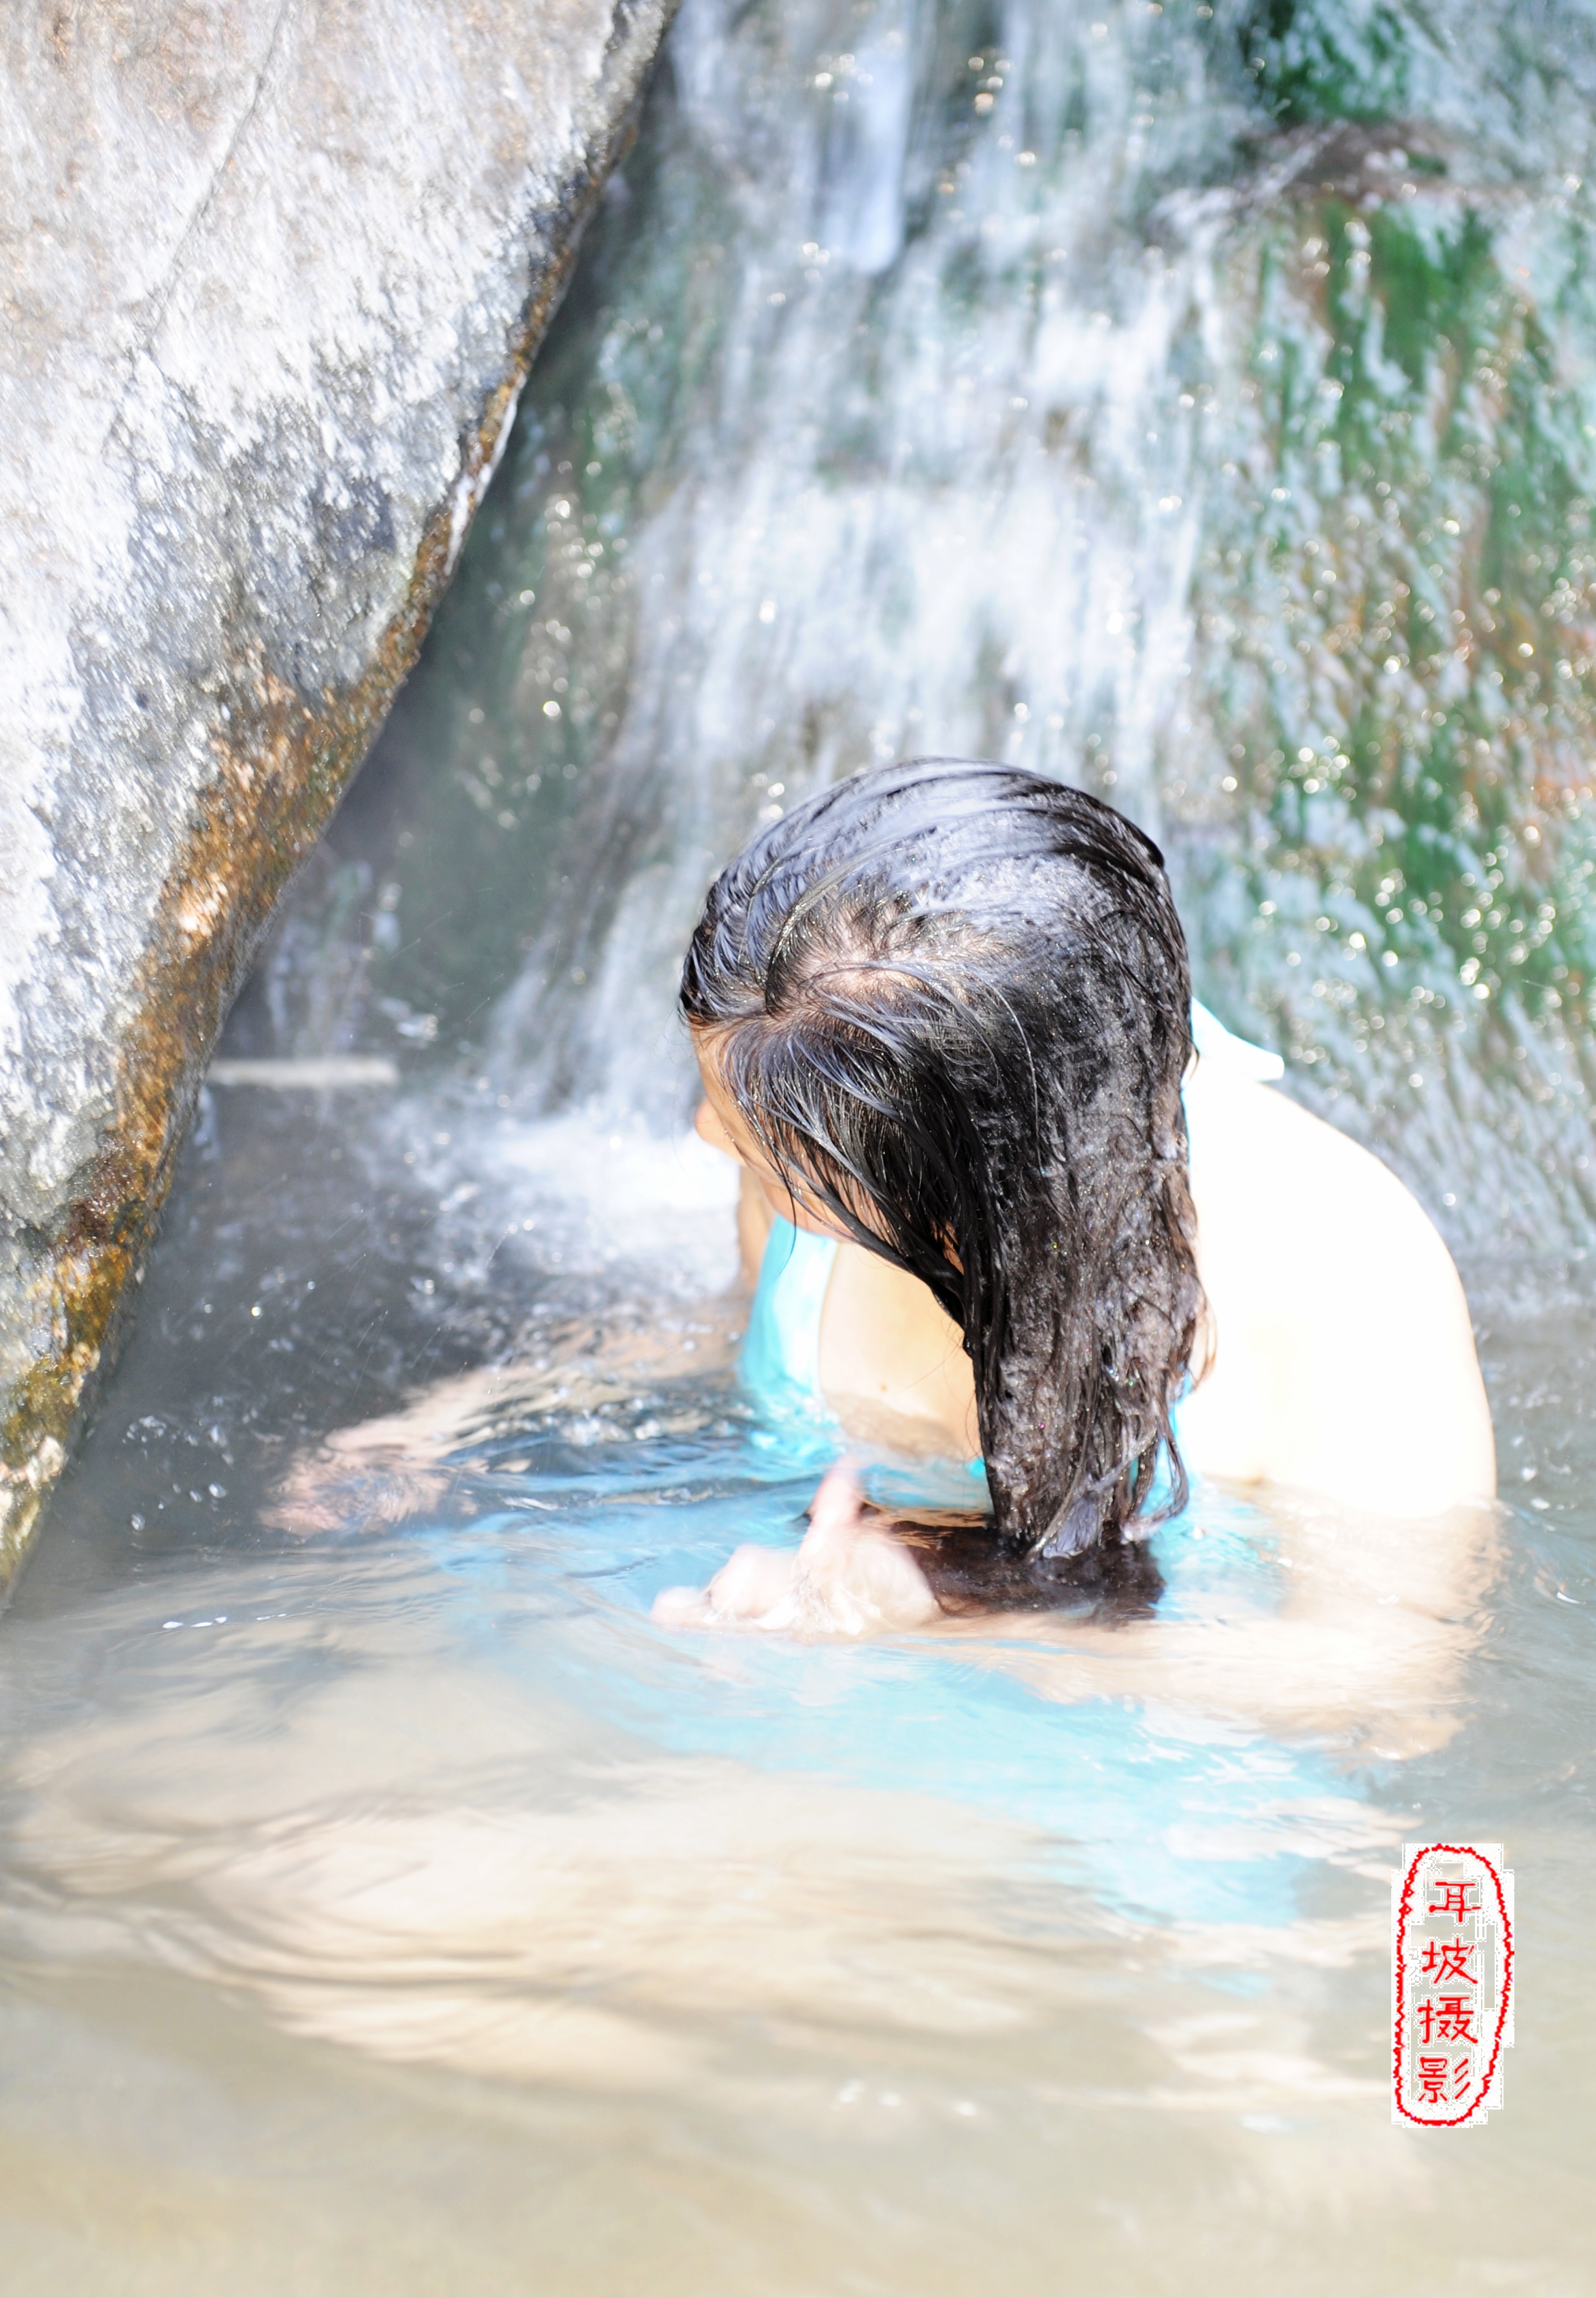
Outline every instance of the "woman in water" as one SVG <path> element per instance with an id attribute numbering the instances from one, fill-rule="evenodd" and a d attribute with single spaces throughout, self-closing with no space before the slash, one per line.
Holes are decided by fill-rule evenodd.
<path id="1" fill-rule="evenodd" d="M 954 1533 L 870 1511 L 847 1467 L 826 1478 L 802 1550 L 740 1549 L 705 1591 L 668 1591 L 655 1608 L 665 1620 L 852 1627 L 916 1624 L 974 1604 L 1033 1608 L 1138 1577 L 1147 1533 L 1186 1502 L 1189 1469 L 1389 1519 L 1433 1519 L 1494 1491 L 1492 1431 L 1461 1287 L 1444 1244 L 1413 1198 L 1378 1160 L 1257 1080 L 1258 1059 L 1198 1013 L 1213 1054 L 1195 1060 L 1188 955 L 1156 847 L 1113 809 L 1074 789 L 1011 766 L 922 760 L 863 773 L 812 797 L 760 834 L 714 883 L 686 960 L 681 996 L 704 1085 L 697 1130 L 741 1165 L 740 1241 L 756 1300 L 745 1372 L 777 1407 L 833 1420 L 843 1443 L 970 1460 L 991 1492 L 991 1517 Z"/>
<path id="2" fill-rule="evenodd" d="M 805 1754 L 772 1770 L 759 1754 L 784 1727 L 780 1681 L 758 1674 L 746 1745 L 725 1728 L 722 1671 L 650 1667 L 627 1611 L 658 1550 L 702 1527 L 694 1466 L 673 1494 L 644 1475 L 627 1572 L 581 1576 L 573 1671 L 533 1669 L 534 1682 L 577 1699 L 660 1746 L 599 1768 L 635 1785 L 608 1799 L 557 1773 L 553 1814 L 514 1764 L 503 1810 L 392 1806 L 277 1829 L 286 1862 L 256 1861 L 280 1969 L 299 1955 L 323 2031 L 373 2042 L 391 1986 L 402 2050 L 416 2049 L 415 1971 L 444 1973 L 421 2047 L 476 2065 L 489 2046 L 477 2005 L 447 1991 L 479 1924 L 484 1956 L 547 1953 L 554 1989 L 605 1930 L 629 1938 L 617 1999 L 692 1988 L 709 1938 L 717 2003 L 739 1984 L 763 2016 L 802 1951 L 858 1963 L 849 1908 L 879 1897 L 879 1831 L 928 1823 L 954 1876 L 974 1873 L 1006 1810 L 1043 1825 L 1098 1853 L 1115 1895 L 1180 1916 L 1182 1945 L 1236 1893 L 1252 1939 L 1283 1919 L 1278 1853 L 1362 1856 L 1410 1823 L 1348 1793 L 1343 1759 L 1407 1756 L 1446 1740 L 1482 1578 L 1493 1443 L 1466 1311 L 1452 1262 L 1414 1201 L 1378 1161 L 1255 1079 L 1261 1062 L 1201 1015 L 1196 1060 L 1186 947 L 1156 847 L 1113 810 L 1060 784 L 1000 765 L 926 762 L 860 774 L 792 809 L 718 878 L 687 957 L 681 994 L 703 1079 L 699 1132 L 741 1164 L 741 1243 L 754 1300 L 743 1360 L 783 1485 L 819 1458 L 924 1455 L 954 1468 L 916 1472 L 991 1509 L 873 1510 L 848 1465 L 826 1476 L 802 1543 L 740 1548 L 704 1590 L 666 1591 L 654 1615 L 669 1625 L 845 1635 L 909 1630 L 1038 1695 L 1036 1712 L 982 1706 L 950 1672 L 853 1671 L 862 1757 L 804 1787 Z M 438 1497 L 439 1464 L 531 1402 L 529 1368 L 448 1383 L 391 1419 L 344 1432 L 289 1480 L 284 1517 L 305 1531 L 374 1512 L 407 1515 Z M 765 1905 L 728 1967 L 716 1844 L 734 1843 L 745 1871 L 752 1827 Z M 898 1732 L 929 1796 L 873 1792 L 869 1734 Z M 611 2081 L 624 2021 L 558 2026 Z M 521 2048 L 542 2069 L 550 2021 L 517 2038 L 513 2004 L 490 2037 L 494 2067 Z M 1211 1491 L 1176 1523 L 1189 1471 L 1261 1493 L 1255 1509 Z M 336 1983 L 364 1909 L 376 1908 L 358 1996 Z M 548 1552 L 580 1567 L 588 1533 L 577 1510 Z M 795 1698 L 834 1703 L 835 1674 L 803 1670 Z M 615 1700 L 616 1672 L 638 1667 L 645 1704 Z M 612 1362 L 626 1395 L 660 1367 Z M 563 1366 L 547 1382 L 564 1398 L 582 1376 Z M 606 1611 L 621 1632 L 608 1646 L 589 1631 Z"/>
<path id="3" fill-rule="evenodd" d="M 683 968 L 682 1001 L 703 1081 L 697 1130 L 741 1165 L 740 1239 L 753 1302 L 743 1377 L 774 1420 L 834 1458 L 799 1549 L 740 1548 L 705 1590 L 666 1590 L 654 1607 L 663 1622 L 851 1633 L 1027 1616 L 1041 1636 L 1055 1607 L 1074 1607 L 1068 1684 L 1051 1661 L 1050 1687 L 1071 1697 L 1137 1681 L 1222 1706 L 1238 1682 L 1277 1716 L 1402 1709 L 1404 1744 L 1427 1743 L 1432 1726 L 1405 1711 L 1444 1678 L 1480 1557 L 1494 1473 L 1491 1426 L 1461 1287 L 1444 1244 L 1413 1198 L 1379 1161 L 1258 1079 L 1279 1067 L 1192 1007 L 1187 951 L 1156 847 L 1114 809 L 1059 782 L 997 764 L 922 760 L 860 773 L 804 801 L 760 834 L 714 882 Z M 340 1433 L 288 1478 L 278 1519 L 302 1531 L 424 1507 L 439 1490 L 438 1464 L 520 1399 L 513 1368 L 448 1383 L 397 1417 Z M 1221 1591 L 1224 1683 L 1192 1618 L 1145 1617 L 1160 1583 L 1148 1536 L 1185 1502 L 1189 1472 L 1266 1493 L 1294 1602 L 1271 1621 L 1242 1622 Z M 957 1462 L 963 1509 L 887 1512 L 866 1503 L 853 1461 L 883 1451 Z M 1122 1622 L 1093 1659 L 1078 1608 L 1099 1595 Z"/>

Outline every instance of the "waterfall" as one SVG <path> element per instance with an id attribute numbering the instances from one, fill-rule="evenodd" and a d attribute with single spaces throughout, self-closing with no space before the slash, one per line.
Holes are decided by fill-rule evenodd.
<path id="1" fill-rule="evenodd" d="M 1198 5 L 1074 0 L 685 0 L 636 151 L 607 202 L 423 664 L 366 776 L 405 799 L 362 833 L 370 953 L 347 1028 L 459 1046 L 514 1106 L 547 1111 L 586 1101 L 664 1127 L 686 1108 L 690 1069 L 671 1006 L 679 956 L 712 872 L 771 810 L 868 761 L 921 752 L 1015 759 L 1110 797 L 1164 846 L 1191 938 L 1197 987 L 1228 1022 L 1287 1054 L 1292 1091 L 1394 1161 L 1460 1247 L 1583 1245 L 1592 1208 L 1589 1037 L 1596 398 L 1589 186 L 1596 51 L 1589 12 L 1574 5 Z"/>

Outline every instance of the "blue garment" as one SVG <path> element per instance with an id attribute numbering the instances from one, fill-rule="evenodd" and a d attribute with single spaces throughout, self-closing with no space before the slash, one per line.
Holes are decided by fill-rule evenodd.
<path id="1" fill-rule="evenodd" d="M 718 1385 L 707 1385 L 690 1426 L 659 1426 L 649 1397 L 592 1441 L 568 1434 L 564 1416 L 538 1414 L 505 1445 L 517 1461 L 483 1486 L 484 1514 L 446 1521 L 435 1533 L 443 1605 L 454 1604 L 474 1664 L 516 1667 L 565 1734 L 565 1715 L 595 1718 L 617 1760 L 649 1777 L 651 1751 L 713 1761 L 710 1781 L 740 1773 L 772 1785 L 794 1773 L 857 1790 L 939 1799 L 950 1827 L 995 1814 L 1032 1832 L 1038 1881 L 1070 1882 L 1139 1920 L 1246 1924 L 1240 1968 L 1251 1969 L 1253 1926 L 1292 1923 L 1337 1846 L 1367 1844 L 1371 1825 L 1330 1752 L 1289 1745 L 1165 1699 L 1053 1697 L 1048 1652 L 1022 1644 L 1014 1674 L 1003 1664 L 1004 1622 L 993 1622 L 994 1649 L 974 1653 L 967 1637 L 894 1637 L 853 1646 L 777 1635 L 697 1641 L 644 1622 L 661 1589 L 706 1583 L 740 1542 L 790 1551 L 819 1473 L 848 1448 L 819 1387 L 819 1326 L 835 1248 L 779 1222 L 766 1251 L 744 1371 L 761 1409 L 748 1419 L 723 1415 Z M 1267 1516 L 1234 1493 L 1198 1488 L 1191 1510 L 1151 1535 L 1164 1584 L 1159 1620 L 1216 1632 L 1276 1614 L 1292 1591 Z M 909 1507 L 978 1499 L 959 1462 L 871 1464 L 871 1494 Z"/>
<path id="2" fill-rule="evenodd" d="M 739 1367 L 743 1384 L 769 1418 L 788 1431 L 843 1449 L 842 1431 L 824 1397 L 819 1373 L 820 1326 L 824 1302 L 838 1250 L 837 1240 L 798 1229 L 791 1222 L 778 1217 L 771 1222 Z M 1285 1072 L 1281 1057 L 1232 1036 L 1205 1008 L 1193 1001 L 1193 1037 L 1199 1060 L 1253 1081 L 1274 1081 Z M 969 1464 L 972 1476 L 983 1474 L 980 1459 Z"/>
<path id="3" fill-rule="evenodd" d="M 820 1325 L 824 1302 L 838 1252 L 837 1240 L 802 1230 L 783 1218 L 772 1219 L 739 1363 L 743 1384 L 771 1418 L 831 1430 L 837 1426 L 822 1393 L 819 1370 Z"/>
<path id="4" fill-rule="evenodd" d="M 801 1230 L 780 1217 L 773 1219 L 738 1366 L 744 1386 L 759 1406 L 764 1444 L 789 1462 L 824 1468 L 848 1449 L 848 1441 L 821 1388 L 819 1362 L 821 1315 L 838 1248 L 837 1240 Z M 986 1501 L 985 1463 L 978 1454 L 966 1463 L 875 1463 L 863 1471 L 869 1496 L 884 1503 L 967 1509 Z"/>
<path id="5" fill-rule="evenodd" d="M 1316 1839 L 1356 1833 L 1358 1806 L 1332 1763 L 1316 1748 L 1287 1746 L 1179 1707 L 1099 1699 L 1059 1707 L 934 1649 L 917 1656 L 911 1678 L 901 1654 L 850 1654 L 847 1672 L 792 1709 L 751 1712 L 739 1678 L 720 1727 L 673 1704 L 655 1726 L 669 1741 L 748 1751 L 753 1733 L 764 1731 L 779 1762 L 865 1771 L 871 1782 L 959 1796 L 1073 1839 L 1087 1876 L 1109 1902 L 1187 1920 L 1286 1923 L 1295 1915 L 1296 1886 Z M 820 1321 L 838 1244 L 776 1219 L 767 1242 L 739 1369 L 761 1414 L 753 1442 L 770 1465 L 798 1477 L 827 1467 L 849 1447 L 819 1385 Z M 1192 1624 L 1273 1615 L 1287 1594 L 1269 1520 L 1235 1494 L 1194 1489 L 1192 1508 L 1155 1529 L 1150 1544 L 1164 1580 L 1159 1618 Z M 873 1499 L 901 1505 L 970 1506 L 970 1475 L 985 1481 L 983 1461 L 865 1465 L 862 1477 Z M 1284 1073 L 1280 1057 L 1239 1040 L 1195 1003 L 1192 1034 L 1199 1059 L 1239 1078 L 1271 1082 Z M 810 1654 L 772 1651 L 765 1663 L 806 1676 L 824 1666 Z M 692 1578 L 695 1566 L 687 1559 L 660 1566 L 663 1578 Z M 777 1536 L 791 1538 L 786 1498 Z"/>

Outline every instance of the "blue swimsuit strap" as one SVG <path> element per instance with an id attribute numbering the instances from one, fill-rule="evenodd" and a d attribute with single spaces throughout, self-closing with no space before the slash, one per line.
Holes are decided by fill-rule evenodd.
<path id="1" fill-rule="evenodd" d="M 761 1402 L 781 1412 L 799 1410 L 810 1420 L 819 1413 L 832 1419 L 819 1381 L 820 1315 L 839 1247 L 835 1239 L 798 1229 L 790 1220 L 775 1218 L 767 1240 L 739 1367 L 744 1383 Z"/>
<path id="2" fill-rule="evenodd" d="M 739 1368 L 745 1385 L 767 1413 L 788 1421 L 797 1417 L 810 1432 L 824 1427 L 842 1435 L 821 1388 L 819 1368 L 820 1325 L 826 1294 L 835 1262 L 837 1240 L 802 1230 L 779 1216 L 771 1221 Z M 1281 1057 L 1238 1038 L 1195 999 L 1192 1007 L 1193 1040 L 1199 1058 L 1210 1066 L 1254 1081 L 1274 1081 L 1284 1073 Z"/>

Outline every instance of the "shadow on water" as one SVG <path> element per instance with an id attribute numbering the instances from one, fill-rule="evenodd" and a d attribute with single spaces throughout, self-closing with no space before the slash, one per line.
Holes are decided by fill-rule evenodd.
<path id="1" fill-rule="evenodd" d="M 686 0 L 634 154 L 607 199 L 424 657 L 229 1024 L 230 1057 L 386 1054 L 394 1092 L 208 1091 L 125 1354 L 0 1634 L 0 2203 L 10 2288 L 98 2291 L 571 2289 L 932 2291 L 1189 2288 L 1592 2287 L 1583 2232 L 1593 1999 L 1579 1910 L 1590 1847 L 1588 1690 L 1596 1498 L 1588 1013 L 1596 312 L 1590 306 L 1592 18 L 1583 7 L 1008 4 Z M 869 759 L 919 750 L 1016 757 L 1114 797 L 1165 845 L 1207 1000 L 1288 1058 L 1287 1088 L 1381 1151 L 1418 1190 L 1464 1261 L 1496 1412 L 1504 1500 L 1499 1550 L 1444 1624 L 1460 1656 L 1433 1699 L 1287 1729 L 1177 1698 L 1058 1697 L 1022 1652 L 968 1645 L 843 1650 L 664 1636 L 646 1617 L 657 1587 L 704 1575 L 742 1536 L 788 1542 L 812 1480 L 764 1454 L 728 1368 L 737 1319 L 726 1182 L 682 1136 L 692 1079 L 670 1006 L 677 955 L 712 868 L 770 808 Z M 1385 2096 L 1386 1871 L 1403 1838 L 1503 1838 L 1518 1871 L 1525 2002 L 1502 2117 L 1459 2149 L 1391 2131 Z M 515 1393 L 434 1482 L 306 1536 L 280 1529 L 276 1492 L 308 1447 L 477 1366 L 509 1363 Z M 1296 1566 L 1292 1518 L 1204 1492 L 1202 1566 L 1170 1559 L 1172 1619 L 1275 1600 Z"/>

